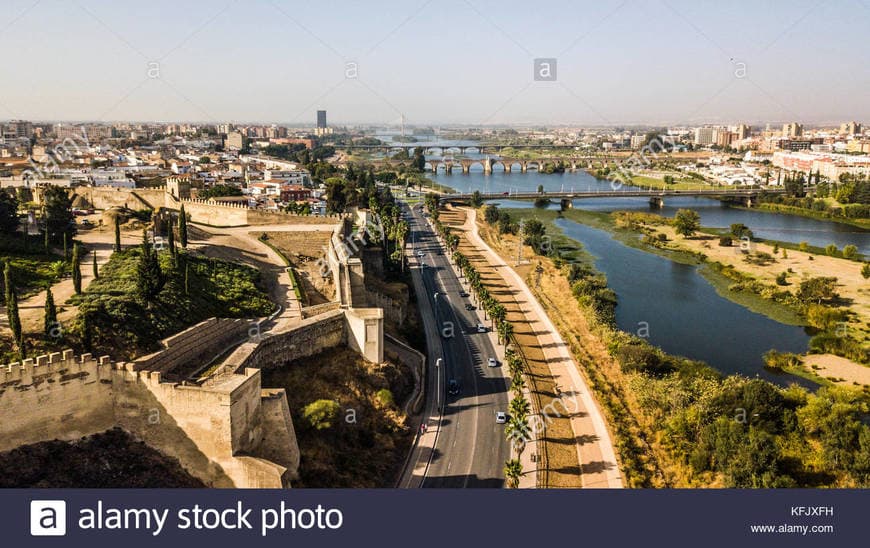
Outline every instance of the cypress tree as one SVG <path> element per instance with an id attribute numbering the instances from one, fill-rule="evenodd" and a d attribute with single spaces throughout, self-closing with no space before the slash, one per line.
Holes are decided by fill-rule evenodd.
<path id="1" fill-rule="evenodd" d="M 26 358 L 26 350 L 24 336 L 23 331 L 19 337 L 17 341 L 19 360 L 23 362 Z"/>
<path id="2" fill-rule="evenodd" d="M 93 275 L 94 279 L 98 279 L 99 278 L 99 274 L 97 262 L 97 257 L 96 252 L 95 250 L 92 254 L 92 263 Z"/>
<path id="3" fill-rule="evenodd" d="M 174 229 L 171 216 L 170 215 L 168 223 L 168 245 L 171 256 L 175 259 L 177 252 L 174 234 Z"/>
<path id="4" fill-rule="evenodd" d="M 162 287 L 163 283 L 163 277 L 158 258 L 148 238 L 147 230 L 143 230 L 143 242 L 141 248 L 141 254 L 137 268 L 137 291 L 140 297 L 147 301 L 149 301 L 158 294 Z"/>
<path id="5" fill-rule="evenodd" d="M 187 249 L 188 239 L 187 222 L 185 210 L 183 203 L 180 208 L 179 219 L 179 224 L 178 228 L 179 232 L 179 240 L 182 248 Z"/>
<path id="6" fill-rule="evenodd" d="M 89 314 L 83 314 L 80 326 L 80 338 L 83 349 L 88 352 L 92 351 L 92 346 L 93 336 L 90 318 Z"/>
<path id="7" fill-rule="evenodd" d="M 22 330 L 18 308 L 17 295 L 12 277 L 11 265 L 7 260 L 4 270 L 5 298 L 9 327 L 13 334 L 13 338 L 17 343 L 22 340 Z"/>
<path id="8" fill-rule="evenodd" d="M 120 223 L 120 219 L 118 215 L 115 215 L 114 220 L 114 226 L 115 240 L 114 249 L 112 249 L 116 252 L 121 251 L 121 246 Z"/>
<path id="9" fill-rule="evenodd" d="M 184 274 L 184 287 L 185 295 L 189 295 L 189 265 L 186 261 L 185 263 Z"/>
<path id="10" fill-rule="evenodd" d="M 73 247 L 71 263 L 72 273 L 72 277 L 75 293 L 79 295 L 82 291 L 82 278 L 80 264 L 81 249 L 79 244 L 75 243 Z"/>
<path id="11" fill-rule="evenodd" d="M 64 232 L 63 235 L 63 248 L 64 260 L 67 261 L 70 259 L 68 249 L 68 237 L 66 232 Z"/>
<path id="12" fill-rule="evenodd" d="M 47 228 L 46 228 L 44 232 L 44 244 L 45 252 L 48 253 L 50 249 L 49 232 Z"/>
<path id="13" fill-rule="evenodd" d="M 53 331 L 57 325 L 57 312 L 53 297 L 53 294 L 49 286 L 47 289 L 44 311 L 44 333 L 46 338 L 49 339 L 53 337 Z"/>

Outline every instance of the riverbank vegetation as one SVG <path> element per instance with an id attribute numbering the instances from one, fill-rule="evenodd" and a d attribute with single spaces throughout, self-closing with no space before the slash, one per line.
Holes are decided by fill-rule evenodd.
<path id="1" fill-rule="evenodd" d="M 595 270 L 591 259 L 577 243 L 562 249 L 562 237 L 554 234 L 552 246 L 543 250 L 547 255 L 536 255 L 527 282 L 572 350 L 606 414 L 627 484 L 632 487 L 655 486 L 785 487 L 870 486 L 870 427 L 861 421 L 867 410 L 867 391 L 841 386 L 822 387 L 815 394 L 795 385 L 784 389 L 761 379 L 749 379 L 735 375 L 724 377 L 703 363 L 666 354 L 640 337 L 617 330 L 613 321 L 614 297 L 606 286 L 606 278 Z M 497 223 L 482 231 L 491 246 L 503 253 L 516 245 L 516 237 L 507 231 L 496 237 Z M 505 226 L 518 222 L 520 215 L 538 215 L 534 210 L 513 210 L 506 219 L 501 210 L 483 215 Z"/>

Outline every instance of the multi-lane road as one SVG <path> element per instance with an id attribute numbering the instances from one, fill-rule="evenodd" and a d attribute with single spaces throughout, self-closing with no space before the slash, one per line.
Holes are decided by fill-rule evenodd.
<path id="1" fill-rule="evenodd" d="M 466 291 L 449 262 L 446 252 L 426 220 L 420 207 L 404 207 L 410 227 L 409 262 L 426 333 L 428 352 L 427 400 L 423 421 L 428 427 L 425 439 L 420 441 L 413 451 L 401 485 L 405 487 L 440 487 L 444 488 L 485 487 L 503 487 L 503 466 L 509 455 L 509 447 L 504 435 L 504 425 L 496 422 L 496 411 L 508 411 L 508 384 L 504 365 L 489 367 L 488 358 L 498 356 L 489 333 L 477 333 L 478 311 L 465 309 L 471 299 L 460 295 Z M 449 394 L 448 386 L 452 379 L 458 384 L 459 394 Z M 435 449 L 421 447 L 424 441 Z"/>

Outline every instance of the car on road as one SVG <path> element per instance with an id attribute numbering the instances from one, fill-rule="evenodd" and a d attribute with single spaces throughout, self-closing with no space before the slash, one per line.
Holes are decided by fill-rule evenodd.
<path id="1" fill-rule="evenodd" d="M 92 226 L 93 223 L 91 221 L 87 219 L 83 219 L 81 222 L 81 225 L 84 226 Z"/>
<path id="2" fill-rule="evenodd" d="M 496 423 L 501 424 L 503 424 L 507 422 L 507 416 L 506 412 L 500 411 L 499 411 L 495 413 Z"/>
<path id="3" fill-rule="evenodd" d="M 465 309 L 469 311 L 472 311 L 476 309 L 476 307 L 470 303 L 466 303 L 465 305 Z"/>
<path id="4" fill-rule="evenodd" d="M 497 367 L 499 366 L 499 362 L 495 358 L 489 357 L 487 363 L 489 367 Z"/>
<path id="5" fill-rule="evenodd" d="M 422 257 L 425 256 L 425 252 L 418 250 L 416 253 L 416 254 L 418 257 Z"/>
<path id="6" fill-rule="evenodd" d="M 486 333 L 487 331 L 487 327 L 483 324 L 477 324 L 477 326 L 476 328 L 478 333 Z"/>
<path id="7" fill-rule="evenodd" d="M 469 295 L 468 293 L 464 291 L 460 291 L 459 294 L 460 297 L 465 298 L 469 297 Z"/>
<path id="8" fill-rule="evenodd" d="M 459 382 L 455 379 L 450 379 L 448 382 L 448 394 L 454 396 L 460 394 L 460 386 Z"/>

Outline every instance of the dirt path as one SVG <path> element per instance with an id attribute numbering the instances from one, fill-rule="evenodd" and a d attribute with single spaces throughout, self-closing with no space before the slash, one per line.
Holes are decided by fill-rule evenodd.
<path id="1" fill-rule="evenodd" d="M 77 237 L 88 249 L 97 254 L 98 271 L 109 260 L 114 244 L 114 231 L 108 227 L 81 229 Z M 47 292 L 43 291 L 19 302 L 19 314 L 24 332 L 29 335 L 42 333 L 44 329 L 44 307 Z M 75 318 L 77 307 L 66 304 L 67 300 L 74 295 L 73 278 L 68 277 L 53 285 L 52 290 L 54 300 L 58 309 L 58 321 L 63 325 Z M 82 275 L 82 288 L 85 289 L 93 279 L 92 253 L 88 252 L 82 259 L 80 267 Z M 141 232 L 136 231 L 121 231 L 122 246 L 138 245 L 141 241 Z M 3 336 L 11 337 L 5 307 L 0 310 L 0 326 Z"/>

